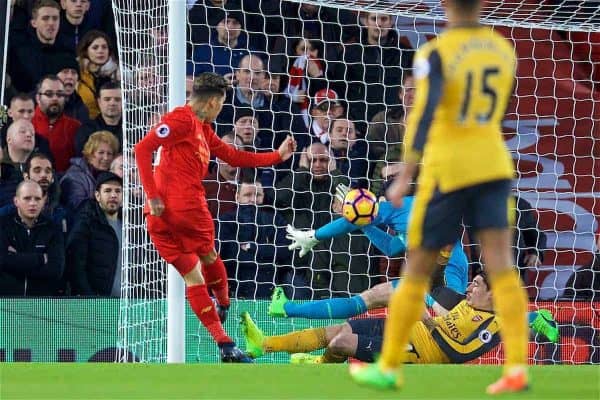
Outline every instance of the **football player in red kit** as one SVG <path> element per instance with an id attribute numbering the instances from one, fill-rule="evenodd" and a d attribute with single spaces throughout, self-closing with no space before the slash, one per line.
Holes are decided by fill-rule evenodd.
<path id="1" fill-rule="evenodd" d="M 226 333 L 222 325 L 229 303 L 228 287 L 225 267 L 214 247 L 214 223 L 208 208 L 202 181 L 207 172 L 211 154 L 235 167 L 254 167 L 274 165 L 290 158 L 296 148 L 296 143 L 292 137 L 287 137 L 276 152 L 256 153 L 240 151 L 220 140 L 213 131 L 211 124 L 222 109 L 228 84 L 222 76 L 212 73 L 204 73 L 195 78 L 192 95 L 187 105 L 176 108 L 163 116 L 161 120 L 135 147 L 135 157 L 147 201 L 144 210 L 149 234 L 161 257 L 174 266 L 182 276 L 186 285 L 186 296 L 194 312 L 218 344 L 222 362 L 251 362 Z M 160 160 L 153 173 L 152 159 L 153 154 L 160 147 Z M 209 295 L 210 290 L 218 303 L 216 308 Z"/>

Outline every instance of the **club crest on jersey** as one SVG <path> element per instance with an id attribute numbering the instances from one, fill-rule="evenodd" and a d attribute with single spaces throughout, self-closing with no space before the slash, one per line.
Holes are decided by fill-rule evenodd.
<path id="1" fill-rule="evenodd" d="M 168 137 L 170 133 L 170 129 L 168 125 L 164 124 L 162 124 L 156 128 L 156 133 L 159 138 L 164 138 Z"/>
<path id="2" fill-rule="evenodd" d="M 492 335 L 490 331 L 486 330 L 481 330 L 483 331 L 479 332 L 478 337 L 483 343 L 490 343 L 492 339 Z"/>
<path id="3" fill-rule="evenodd" d="M 472 322 L 478 322 L 483 320 L 483 317 L 480 315 L 476 315 L 472 318 Z"/>

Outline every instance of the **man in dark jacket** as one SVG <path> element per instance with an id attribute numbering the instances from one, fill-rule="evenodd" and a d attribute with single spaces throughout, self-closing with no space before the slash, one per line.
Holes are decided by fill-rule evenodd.
<path id="1" fill-rule="evenodd" d="M 122 179 L 113 173 L 103 172 L 98 176 L 95 194 L 95 200 L 90 200 L 83 205 L 68 238 L 67 245 L 67 265 L 68 277 L 71 282 L 73 293 L 79 295 L 120 297 L 120 281 L 122 260 L 121 253 L 122 237 L 121 233 L 122 225 L 121 209 L 122 203 Z"/>
<path id="2" fill-rule="evenodd" d="M 344 54 L 344 64 L 340 67 L 345 71 L 338 76 L 344 76 L 347 83 L 346 98 L 348 102 L 351 119 L 355 121 L 370 121 L 375 114 L 398 102 L 398 90 L 401 83 L 402 70 L 410 68 L 412 64 L 412 50 L 401 45 L 397 33 L 393 28 L 393 18 L 388 14 L 367 13 L 362 34 L 362 42 L 347 45 Z"/>
<path id="3" fill-rule="evenodd" d="M 51 160 L 48 156 L 42 153 L 33 153 L 26 162 L 23 167 L 23 178 L 26 180 L 31 180 L 39 184 L 42 189 L 44 203 L 42 211 L 42 215 L 48 218 L 65 233 L 67 228 L 67 211 L 60 203 L 60 188 L 58 184 L 54 179 L 54 172 Z M 5 216 L 15 212 L 16 207 L 13 203 L 4 207 L 0 208 L 0 216 Z"/>
<path id="4" fill-rule="evenodd" d="M 31 22 L 32 29 L 28 27 L 26 33 L 16 36 L 11 36 L 9 42 L 8 70 L 15 88 L 21 92 L 31 92 L 42 77 L 50 73 L 50 66 L 54 64 L 54 59 L 68 55 L 75 58 L 75 54 L 71 51 L 62 47 L 56 40 L 60 24 L 60 8 L 56 2 L 51 0 L 39 0 L 32 9 Z"/>
<path id="5" fill-rule="evenodd" d="M 284 277 L 283 268 L 291 264 L 292 254 L 288 248 L 289 242 L 285 237 L 285 220 L 268 207 L 262 206 L 264 195 L 262 185 L 257 182 L 240 183 L 236 197 L 238 205 L 237 209 L 222 215 L 216 227 L 221 248 L 220 253 L 228 269 L 228 275 L 232 280 L 229 285 L 236 297 L 249 298 L 267 298 L 272 294 L 273 285 L 276 281 L 276 275 Z M 280 275 L 276 267 L 283 267 Z M 286 283 L 277 280 L 278 284 Z"/>
<path id="6" fill-rule="evenodd" d="M 7 216 L 0 218 L 0 295 L 9 296 L 49 296 L 56 295 L 61 286 L 61 279 L 63 274 L 65 257 L 64 248 L 64 239 L 59 229 L 51 221 L 41 214 L 44 202 L 43 192 L 39 184 L 30 180 L 19 183 L 15 199 L 16 210 Z"/>
<path id="7" fill-rule="evenodd" d="M 123 135 L 122 128 L 122 98 L 120 84 L 117 82 L 107 82 L 100 87 L 97 94 L 97 101 L 100 111 L 100 115 L 93 120 L 85 122 L 78 130 L 75 137 L 75 156 L 80 157 L 87 141 L 92 134 L 99 131 L 107 131 L 112 133 L 119 141 L 119 152 L 122 152 Z"/>

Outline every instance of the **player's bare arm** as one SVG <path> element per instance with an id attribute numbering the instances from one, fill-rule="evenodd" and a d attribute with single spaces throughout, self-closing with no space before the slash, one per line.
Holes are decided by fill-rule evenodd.
<path id="1" fill-rule="evenodd" d="M 283 162 L 289 159 L 293 154 L 296 150 L 297 146 L 297 144 L 295 140 L 292 136 L 288 135 L 279 148 L 278 151 Z"/>

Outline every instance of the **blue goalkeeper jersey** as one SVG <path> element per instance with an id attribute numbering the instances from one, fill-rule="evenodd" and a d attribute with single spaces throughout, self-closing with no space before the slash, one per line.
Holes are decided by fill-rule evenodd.
<path id="1" fill-rule="evenodd" d="M 406 232 L 413 201 L 413 196 L 406 196 L 403 200 L 403 205 L 398 208 L 394 207 L 391 202 L 384 201 L 379 203 L 379 213 L 371 224 L 364 226 L 357 226 L 343 218 L 339 218 L 323 226 L 315 231 L 315 239 L 320 240 L 325 240 L 361 229 L 372 243 L 388 257 L 392 257 L 406 250 Z M 466 289 L 468 276 L 468 261 L 460 241 L 457 241 L 453 248 L 445 270 L 446 286 L 460 293 L 464 293 Z M 379 226 L 394 230 L 394 236 L 388 233 Z"/>

